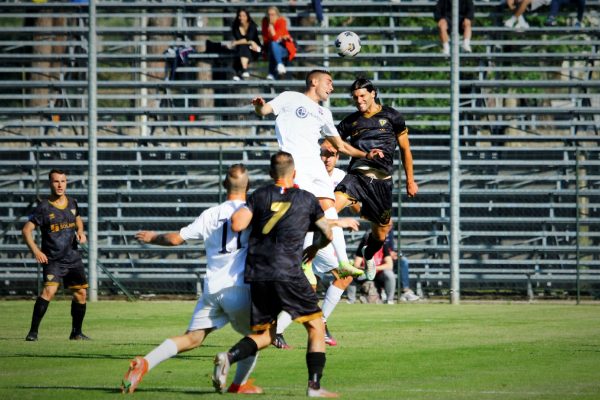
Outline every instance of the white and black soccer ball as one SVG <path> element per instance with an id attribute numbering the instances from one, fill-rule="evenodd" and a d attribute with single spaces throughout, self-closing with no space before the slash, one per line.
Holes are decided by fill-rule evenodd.
<path id="1" fill-rule="evenodd" d="M 335 41 L 335 46 L 338 54 L 343 57 L 352 57 L 356 55 L 360 52 L 361 48 L 360 37 L 355 33 L 351 31 L 345 31 L 340 33 L 337 37 Z"/>

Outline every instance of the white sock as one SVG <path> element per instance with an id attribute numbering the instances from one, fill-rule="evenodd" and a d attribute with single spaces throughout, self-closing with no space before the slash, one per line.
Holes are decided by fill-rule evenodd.
<path id="1" fill-rule="evenodd" d="M 159 346 L 155 348 L 149 353 L 144 357 L 148 362 L 148 370 L 150 370 L 157 365 L 162 362 L 177 355 L 178 351 L 176 343 L 171 339 L 166 339 Z"/>
<path id="2" fill-rule="evenodd" d="M 278 316 L 276 333 L 278 334 L 282 334 L 288 326 L 292 323 L 292 319 L 290 314 L 285 311 L 282 311 Z"/>
<path id="3" fill-rule="evenodd" d="M 247 381 L 255 366 L 258 355 L 258 352 L 256 355 L 248 357 L 237 362 L 236 364 L 237 366 L 235 375 L 233 381 L 236 384 L 241 385 Z"/>
<path id="4" fill-rule="evenodd" d="M 304 249 L 313 244 L 314 236 L 314 232 L 310 231 L 306 234 L 304 241 L 303 248 Z"/>
<path id="5" fill-rule="evenodd" d="M 511 23 L 511 24 L 515 22 L 515 17 L 514 15 L 510 17 L 506 22 L 507 23 Z M 522 18 L 520 15 L 519 19 Z"/>
<path id="6" fill-rule="evenodd" d="M 449 51 L 449 42 L 445 42 L 442 44 L 443 46 L 444 51 Z"/>
<path id="7" fill-rule="evenodd" d="M 321 309 L 322 307 L 323 316 L 325 320 L 329 317 L 340 300 L 344 290 L 339 288 L 335 285 L 331 284 L 327 290 L 323 303 Z"/>
<path id="8" fill-rule="evenodd" d="M 465 38 L 464 41 L 464 46 L 469 46 L 470 44 L 470 40 L 469 38 Z"/>
<path id="9" fill-rule="evenodd" d="M 343 229 L 339 227 L 333 227 L 332 229 L 333 237 L 332 244 L 336 253 L 339 262 L 349 262 L 346 250 L 346 245 L 344 237 Z M 338 219 L 338 215 L 334 207 L 332 207 L 324 211 L 325 217 L 328 219 Z"/>
<path id="10" fill-rule="evenodd" d="M 522 24 L 527 22 L 525 20 L 523 16 L 523 15 L 520 15 L 518 18 L 518 22 Z"/>

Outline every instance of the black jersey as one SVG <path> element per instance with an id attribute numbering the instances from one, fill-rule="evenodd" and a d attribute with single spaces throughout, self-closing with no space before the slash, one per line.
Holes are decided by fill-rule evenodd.
<path id="1" fill-rule="evenodd" d="M 248 197 L 247 206 L 253 214 L 250 225 L 252 229 L 249 239 L 248 252 L 246 260 L 245 277 L 246 282 L 267 281 L 289 281 L 297 279 L 305 279 L 301 267 L 304 239 L 307 231 L 315 229 L 314 222 L 325 216 L 315 196 L 305 190 L 294 188 L 284 188 L 271 184 L 259 188 Z"/>
<path id="2" fill-rule="evenodd" d="M 81 261 L 81 256 L 77 249 L 76 231 L 77 233 L 76 218 L 80 215 L 76 200 L 68 197 L 66 206 L 62 208 L 58 208 L 47 200 L 42 201 L 35 209 L 28 220 L 40 228 L 42 236 L 42 251 L 51 263 L 72 264 Z"/>
<path id="3" fill-rule="evenodd" d="M 354 147 L 367 152 L 373 149 L 378 149 L 382 150 L 384 154 L 383 158 L 376 157 L 372 160 L 352 158 L 348 168 L 348 172 L 359 167 L 367 167 L 376 169 L 381 171 L 388 175 L 392 175 L 395 150 L 397 145 L 396 135 L 405 134 L 408 132 L 403 118 L 399 112 L 392 108 L 387 106 L 382 106 L 382 109 L 377 113 L 369 117 L 365 117 L 362 113 L 358 111 L 346 117 L 338 124 L 337 128 L 343 140 L 347 141 Z"/>

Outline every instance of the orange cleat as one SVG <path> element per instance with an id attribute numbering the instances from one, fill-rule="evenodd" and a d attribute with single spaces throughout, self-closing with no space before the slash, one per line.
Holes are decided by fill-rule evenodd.
<path id="1" fill-rule="evenodd" d="M 241 385 L 233 383 L 230 385 L 227 391 L 229 393 L 252 394 L 263 394 L 263 388 L 253 385 L 254 379 L 250 379 Z"/>
<path id="2" fill-rule="evenodd" d="M 136 389 L 139 384 L 142 380 L 144 376 L 148 371 L 148 364 L 147 360 L 142 357 L 136 356 L 130 363 L 129 368 L 122 381 L 121 388 L 121 393 L 133 393 Z"/>

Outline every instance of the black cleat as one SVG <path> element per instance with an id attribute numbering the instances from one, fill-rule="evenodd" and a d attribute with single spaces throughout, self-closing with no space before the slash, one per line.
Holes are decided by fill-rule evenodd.
<path id="1" fill-rule="evenodd" d="M 26 337 L 25 340 L 28 341 L 38 341 L 38 333 L 36 332 L 29 332 Z"/>
<path id="2" fill-rule="evenodd" d="M 70 335 L 69 340 L 91 340 L 91 338 L 87 336 L 80 332 L 78 333 L 72 332 Z"/>
<path id="3" fill-rule="evenodd" d="M 276 334 L 275 337 L 272 342 L 272 345 L 280 349 L 291 349 L 291 346 L 288 345 L 285 340 L 283 336 L 283 334 Z"/>

